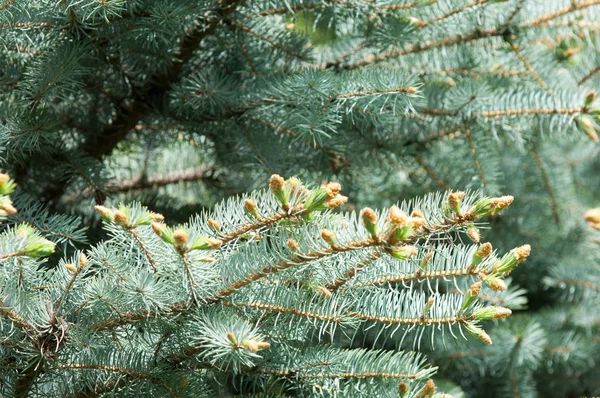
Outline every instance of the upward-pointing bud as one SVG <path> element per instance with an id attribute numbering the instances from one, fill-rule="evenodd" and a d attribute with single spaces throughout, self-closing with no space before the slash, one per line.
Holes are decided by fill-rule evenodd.
<path id="1" fill-rule="evenodd" d="M 483 217 L 496 214 L 498 213 L 507 207 L 513 202 L 514 198 L 513 196 L 501 196 L 503 197 L 491 198 L 483 198 L 476 202 L 474 206 L 466 213 L 466 216 L 473 219 L 477 219 Z"/>
<path id="2" fill-rule="evenodd" d="M 283 208 L 287 210 L 289 207 L 287 194 L 285 190 L 285 182 L 284 178 L 279 175 L 275 174 L 270 177 L 270 188 L 272 193 L 278 200 Z"/>
<path id="3" fill-rule="evenodd" d="M 365 228 L 373 238 L 377 235 L 377 217 L 375 213 L 372 209 L 367 207 L 362 210 L 361 215 L 363 224 Z"/>
<path id="4" fill-rule="evenodd" d="M 252 199 L 248 198 L 244 200 L 244 208 L 246 212 L 254 217 L 258 217 L 258 212 L 256 204 Z"/>
<path id="5" fill-rule="evenodd" d="M 497 265 L 497 272 L 501 273 L 508 272 L 512 271 L 517 265 L 524 261 L 529 255 L 531 251 L 530 245 L 524 245 L 519 247 L 512 250 L 503 257 Z"/>
<path id="6" fill-rule="evenodd" d="M 594 102 L 596 95 L 595 91 L 594 90 L 590 90 L 592 91 L 589 91 L 585 98 L 584 102 L 584 106 L 587 107 L 588 107 Z"/>
<path id="7" fill-rule="evenodd" d="M 457 214 L 460 214 L 461 210 L 461 202 L 463 198 L 465 195 L 465 193 L 461 191 L 457 191 L 459 192 L 453 192 L 448 195 L 448 209 Z"/>
<path id="8" fill-rule="evenodd" d="M 127 227 L 128 223 L 128 218 L 126 214 L 122 211 L 120 210 L 116 210 L 113 214 L 113 220 L 116 224 L 121 226 L 123 227 Z"/>
<path id="9" fill-rule="evenodd" d="M 483 259 L 489 257 L 492 252 L 492 247 L 491 243 L 487 242 L 486 242 L 482 244 L 481 244 L 473 256 L 472 263 L 474 265 L 479 265 L 483 260 Z"/>

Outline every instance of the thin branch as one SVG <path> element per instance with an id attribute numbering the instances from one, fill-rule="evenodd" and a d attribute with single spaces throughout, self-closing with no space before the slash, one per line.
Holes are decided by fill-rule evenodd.
<path id="1" fill-rule="evenodd" d="M 418 156 L 416 157 L 415 158 L 416 162 L 423 168 L 430 178 L 432 178 L 441 188 L 445 190 L 449 190 L 450 188 L 429 166 L 423 162 L 423 160 Z"/>
<path id="2" fill-rule="evenodd" d="M 377 250 L 373 250 L 368 256 L 367 258 L 355 265 L 349 268 L 344 272 L 342 276 L 337 278 L 333 281 L 326 285 L 325 287 L 332 292 L 336 291 L 351 279 L 355 277 L 362 269 L 371 264 L 381 257 L 382 253 Z"/>
<path id="3" fill-rule="evenodd" d="M 427 26 L 438 22 L 451 17 L 452 16 L 460 13 L 468 9 L 484 4 L 492 0 L 476 0 L 472 2 L 464 5 L 432 19 L 427 21 L 423 21 L 417 25 L 422 28 Z"/>
<path id="4" fill-rule="evenodd" d="M 560 224 L 560 216 L 556 199 L 548 176 L 544 165 L 540 157 L 535 144 L 532 143 L 532 151 L 537 166 L 540 170 L 541 174 L 544 184 L 546 190 L 550 198 L 553 213 L 556 224 Z"/>
<path id="5" fill-rule="evenodd" d="M 552 91 L 548 89 L 548 85 L 546 83 L 541 77 L 535 70 L 529 62 L 521 53 L 519 49 L 514 42 L 509 42 L 511 49 L 519 59 L 523 63 L 525 67 L 532 75 L 541 87 L 550 93 Z"/>
<path id="6" fill-rule="evenodd" d="M 593 77 L 596 73 L 600 72 L 600 66 L 597 67 L 593 69 L 578 82 L 578 86 L 580 86 L 586 82 L 588 80 Z"/>
<path id="7" fill-rule="evenodd" d="M 552 20 L 563 16 L 568 14 L 591 6 L 600 5 L 600 0 L 588 0 L 579 2 L 575 1 L 571 1 L 571 5 L 567 7 L 558 10 L 544 15 L 533 18 L 522 23 L 521 26 L 538 26 Z"/>
<path id="8" fill-rule="evenodd" d="M 267 43 L 273 47 L 290 55 L 301 60 L 305 60 L 305 57 L 303 55 L 288 49 L 280 44 L 257 32 L 243 25 L 237 23 L 227 19 L 226 23 L 236 28 L 252 35 Z"/>
<path id="9" fill-rule="evenodd" d="M 475 164 L 478 173 L 483 184 L 486 189 L 488 189 L 488 186 L 478 159 L 476 151 L 471 135 L 470 129 L 468 127 L 466 130 L 466 134 L 467 140 L 471 149 L 471 151 Z"/>

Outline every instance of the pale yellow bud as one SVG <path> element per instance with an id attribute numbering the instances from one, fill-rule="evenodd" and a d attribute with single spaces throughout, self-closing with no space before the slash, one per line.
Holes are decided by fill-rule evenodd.
<path id="1" fill-rule="evenodd" d="M 329 183 L 325 185 L 325 189 L 329 198 L 333 198 L 338 195 L 338 194 L 341 190 L 341 186 L 339 183 L 335 182 L 329 182 Z"/>
<path id="2" fill-rule="evenodd" d="M 222 244 L 223 243 L 222 240 L 218 239 L 210 238 L 206 238 L 206 243 L 212 248 L 210 249 L 215 249 L 219 248 Z"/>
<path id="3" fill-rule="evenodd" d="M 335 236 L 334 232 L 331 231 L 326 229 L 323 229 L 321 232 L 321 236 L 323 240 L 325 240 L 328 244 L 333 245 L 335 244 Z"/>
<path id="4" fill-rule="evenodd" d="M 68 264 L 65 264 L 65 268 L 71 272 L 72 273 L 77 273 L 78 271 L 77 267 L 70 263 L 66 263 Z"/>
<path id="5" fill-rule="evenodd" d="M 245 199 L 244 202 L 244 207 L 247 212 L 253 215 L 256 215 L 257 213 L 257 207 L 255 201 L 251 199 Z"/>
<path id="6" fill-rule="evenodd" d="M 177 229 L 179 230 L 174 231 L 173 236 L 174 241 L 179 245 L 183 245 L 187 243 L 189 239 L 188 233 L 181 229 Z"/>
<path id="7" fill-rule="evenodd" d="M 79 268 L 82 269 L 86 266 L 88 260 L 86 255 L 84 254 L 86 253 L 81 253 L 79 259 Z"/>
<path id="8" fill-rule="evenodd" d="M 405 213 L 396 206 L 392 206 L 389 210 L 389 219 L 392 225 L 400 227 L 403 227 L 407 225 L 408 221 L 408 219 Z"/>
<path id="9" fill-rule="evenodd" d="M 476 254 L 478 257 L 485 258 L 489 256 L 492 252 L 493 249 L 491 243 L 487 242 L 481 245 Z"/>
<path id="10" fill-rule="evenodd" d="M 504 209 L 510 205 L 514 201 L 514 197 L 509 195 L 508 196 L 504 196 L 496 198 L 491 198 L 490 201 L 492 210 L 492 214 Z"/>
<path id="11" fill-rule="evenodd" d="M 154 212 L 150 212 L 150 215 L 154 221 L 160 222 L 164 221 L 164 216 L 162 214 Z"/>
<path id="12" fill-rule="evenodd" d="M 477 282 L 473 283 L 469 290 L 469 292 L 470 296 L 474 297 L 478 296 L 482 286 L 482 283 L 480 282 Z"/>
<path id="13" fill-rule="evenodd" d="M 12 204 L 6 203 L 7 204 L 0 205 L 0 210 L 5 212 L 8 215 L 16 214 L 17 210 Z"/>
<path id="14" fill-rule="evenodd" d="M 269 185 L 272 192 L 275 194 L 284 188 L 285 182 L 284 178 L 279 175 L 275 174 L 271 176 Z"/>
<path id="15" fill-rule="evenodd" d="M 271 344 L 268 342 L 257 342 L 257 346 L 258 350 L 262 350 L 267 349 L 269 348 Z"/>
<path id="16" fill-rule="evenodd" d="M 124 227 L 126 227 L 128 223 L 128 217 L 123 211 L 117 210 L 113 213 L 113 219 L 115 223 Z"/>
<path id="17" fill-rule="evenodd" d="M 259 347 L 257 342 L 254 340 L 244 340 L 242 343 L 242 345 L 248 349 L 250 351 L 255 352 L 259 351 Z"/>
<path id="18" fill-rule="evenodd" d="M 519 263 L 523 261 L 529 256 L 531 251 L 531 246 L 527 244 L 514 249 L 514 253 L 516 258 Z"/>
<path id="19" fill-rule="evenodd" d="M 338 207 L 346 203 L 348 199 L 346 196 L 341 195 L 337 195 L 337 196 L 328 200 L 325 200 L 325 206 L 330 209 Z"/>
<path id="20" fill-rule="evenodd" d="M 97 206 L 96 204 L 95 209 L 102 217 L 110 218 L 112 215 L 112 211 L 104 206 L 98 205 Z"/>
<path id="21" fill-rule="evenodd" d="M 232 344 L 237 346 L 238 344 L 237 340 L 232 332 L 228 332 L 227 335 L 228 340 L 232 343 Z"/>
<path id="22" fill-rule="evenodd" d="M 600 208 L 593 208 L 588 210 L 587 210 L 584 216 L 585 220 L 589 223 L 593 224 L 597 224 L 600 223 Z"/>
<path id="23" fill-rule="evenodd" d="M 492 344 L 492 340 L 491 338 L 485 331 L 481 330 L 478 334 L 478 336 L 484 343 L 489 345 Z"/>
<path id="24" fill-rule="evenodd" d="M 478 243 L 480 240 L 480 233 L 479 229 L 475 228 L 470 228 L 467 230 L 467 234 L 472 241 Z"/>
<path id="25" fill-rule="evenodd" d="M 290 250 L 294 252 L 298 252 L 300 248 L 299 245 L 299 244 L 296 240 L 292 239 L 288 239 L 287 241 L 287 245 Z"/>
<path id="26" fill-rule="evenodd" d="M 166 227 L 166 225 L 161 223 L 156 222 L 152 222 L 151 226 L 154 232 L 160 237 L 162 236 L 164 228 Z"/>
<path id="27" fill-rule="evenodd" d="M 332 296 L 332 292 L 328 289 L 325 287 L 321 286 L 317 286 L 315 289 L 318 295 L 322 298 L 329 298 Z"/>
<path id="28" fill-rule="evenodd" d="M 490 281 L 490 287 L 495 291 L 505 291 L 507 288 L 507 286 L 503 279 L 495 278 Z"/>
<path id="29" fill-rule="evenodd" d="M 208 224 L 210 228 L 216 231 L 219 231 L 221 227 L 219 222 L 211 218 L 210 217 L 207 221 Z"/>

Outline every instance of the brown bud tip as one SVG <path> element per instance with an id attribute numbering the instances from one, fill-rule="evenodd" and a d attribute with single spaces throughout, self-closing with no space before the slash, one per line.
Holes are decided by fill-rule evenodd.
<path id="1" fill-rule="evenodd" d="M 256 204 L 253 199 L 245 199 L 244 202 L 244 207 L 250 214 L 254 214 L 255 213 L 257 209 Z"/>
<path id="2" fill-rule="evenodd" d="M 409 388 L 407 384 L 405 382 L 401 382 L 399 385 L 399 392 L 402 398 L 406 393 L 407 393 Z"/>
<path id="3" fill-rule="evenodd" d="M 81 253 L 79 259 L 79 268 L 82 269 L 86 266 L 88 260 L 86 255 L 84 254 L 86 253 Z"/>
<path id="4" fill-rule="evenodd" d="M 254 340 L 244 340 L 242 343 L 242 345 L 248 349 L 250 351 L 255 352 L 259 351 L 259 347 L 257 342 Z"/>
<path id="5" fill-rule="evenodd" d="M 495 314 L 494 315 L 493 319 L 502 319 L 507 317 L 511 315 L 512 313 L 513 312 L 509 309 L 504 307 L 496 307 L 497 310 Z"/>
<path id="6" fill-rule="evenodd" d="M 586 104 L 590 104 L 594 102 L 596 95 L 595 91 L 594 90 L 590 90 L 592 91 L 589 91 L 585 98 L 585 102 Z"/>
<path id="7" fill-rule="evenodd" d="M 317 286 L 316 289 L 316 290 L 318 294 L 321 298 L 329 298 L 332 296 L 332 292 L 328 289 L 325 287 L 321 286 Z"/>
<path id="8" fill-rule="evenodd" d="M 346 196 L 341 195 L 337 195 L 336 197 L 325 201 L 325 206 L 328 208 L 332 209 L 340 206 L 346 203 L 348 199 Z"/>
<path id="9" fill-rule="evenodd" d="M 300 247 L 299 248 L 299 244 L 296 240 L 292 239 L 288 239 L 287 242 L 287 246 L 290 250 L 294 252 L 298 252 Z"/>
<path id="10" fill-rule="evenodd" d="M 150 212 L 150 215 L 154 221 L 159 222 L 165 221 L 164 220 L 164 216 L 162 214 L 154 212 Z"/>
<path id="11" fill-rule="evenodd" d="M 257 346 L 258 350 L 262 350 L 267 349 L 272 345 L 268 342 L 257 342 Z"/>
<path id="12" fill-rule="evenodd" d="M 73 264 L 69 263 L 67 263 L 66 265 L 65 263 L 65 268 L 68 270 L 72 273 L 77 273 L 78 269 Z"/>
<path id="13" fill-rule="evenodd" d="M 469 290 L 469 292 L 470 296 L 474 297 L 478 295 L 481 289 L 482 284 L 480 283 L 482 282 L 476 282 L 472 284 Z"/>
<path id="14" fill-rule="evenodd" d="M 418 229 L 423 225 L 425 221 L 424 218 L 420 217 L 411 217 L 410 216 L 409 221 L 411 224 L 413 229 Z"/>
<path id="15" fill-rule="evenodd" d="M 189 239 L 187 232 L 181 229 L 179 229 L 173 232 L 173 238 L 178 245 L 182 245 L 187 243 Z"/>
<path id="16" fill-rule="evenodd" d="M 417 209 L 414 209 L 411 214 L 412 217 L 415 217 L 424 218 L 424 215 L 422 211 Z"/>
<path id="17" fill-rule="evenodd" d="M 96 205 L 95 208 L 95 209 L 100 215 L 104 217 L 108 217 L 112 216 L 112 211 L 104 206 L 100 205 Z"/>
<path id="18" fill-rule="evenodd" d="M 339 183 L 335 182 L 329 182 L 329 183 L 325 185 L 325 189 L 329 198 L 333 198 L 338 195 L 338 194 L 341 190 L 341 186 Z"/>
<path id="19" fill-rule="evenodd" d="M 154 232 L 160 237 L 161 237 L 164 229 L 166 227 L 165 224 L 160 223 L 156 222 L 152 222 L 151 226 Z"/>
<path id="20" fill-rule="evenodd" d="M 495 291 L 505 291 L 507 288 L 507 286 L 503 279 L 493 278 L 490 283 L 490 287 Z"/>
<path id="21" fill-rule="evenodd" d="M 518 262 L 521 262 L 525 260 L 530 254 L 531 250 L 531 246 L 527 244 L 514 249 L 515 256 Z"/>
<path id="22" fill-rule="evenodd" d="M 218 249 L 222 244 L 223 243 L 222 240 L 218 239 L 211 238 L 207 238 L 206 241 L 207 244 L 213 249 Z"/>
<path id="23" fill-rule="evenodd" d="M 367 207 L 362 210 L 361 215 L 364 224 L 376 224 L 377 222 L 377 217 L 374 211 L 370 208 Z"/>
<path id="24" fill-rule="evenodd" d="M 402 227 L 406 226 L 408 219 L 405 213 L 396 206 L 392 206 L 389 210 L 389 217 L 391 224 L 395 226 Z"/>
<path id="25" fill-rule="evenodd" d="M 587 210 L 584 216 L 585 220 L 589 223 L 595 224 L 600 223 L 600 208 L 594 208 Z"/>
<path id="26" fill-rule="evenodd" d="M 475 228 L 470 228 L 467 230 L 467 234 L 472 241 L 478 243 L 479 243 L 480 239 L 480 233 L 479 229 Z"/>
<path id="27" fill-rule="evenodd" d="M 465 195 L 465 193 L 461 191 L 457 191 L 459 192 L 453 192 L 448 195 L 448 204 L 450 208 L 455 209 L 459 207 L 462 199 Z"/>
<path id="28" fill-rule="evenodd" d="M 275 174 L 271 176 L 269 185 L 272 192 L 275 193 L 283 189 L 285 184 L 285 180 L 279 175 Z"/>
<path id="29" fill-rule="evenodd" d="M 296 191 L 300 189 L 298 188 L 301 187 L 300 181 L 295 177 L 291 177 L 287 180 L 286 184 L 290 187 L 292 191 Z"/>
<path id="30" fill-rule="evenodd" d="M 506 195 L 508 196 L 504 196 L 496 198 L 491 198 L 490 200 L 492 207 L 493 212 L 498 212 L 496 211 L 502 210 L 512 204 L 514 200 L 514 196 Z"/>
<path id="31" fill-rule="evenodd" d="M 233 345 L 237 345 L 238 344 L 237 340 L 232 332 L 228 332 L 227 334 L 227 338 Z"/>
<path id="32" fill-rule="evenodd" d="M 492 344 L 492 340 L 491 338 L 485 331 L 481 330 L 478 334 L 478 337 L 486 344 L 490 345 Z"/>
<path id="33" fill-rule="evenodd" d="M 17 211 L 17 209 L 11 204 L 7 203 L 7 204 L 0 205 L 0 210 L 4 211 L 6 214 L 11 215 L 16 213 Z"/>
<path id="34" fill-rule="evenodd" d="M 407 93 L 412 94 L 416 94 L 417 92 L 417 88 L 410 86 L 408 88 L 407 86 L 405 90 L 406 92 Z"/>
<path id="35" fill-rule="evenodd" d="M 322 229 L 324 230 L 321 230 L 321 235 L 322 239 L 326 241 L 327 243 L 332 244 L 334 243 L 335 234 L 331 231 L 326 229 Z"/>
<path id="36" fill-rule="evenodd" d="M 486 258 L 487 257 L 491 254 L 493 249 L 491 243 L 487 242 L 484 242 L 479 248 L 476 254 L 480 257 L 482 258 Z"/>
<path id="37" fill-rule="evenodd" d="M 286 24 L 286 29 L 289 30 L 293 30 L 295 28 L 295 24 L 293 23 L 290 23 Z"/>
<path id="38" fill-rule="evenodd" d="M 126 214 L 123 211 L 117 210 L 113 213 L 113 218 L 115 223 L 122 226 L 126 226 L 128 222 L 128 218 Z"/>
<path id="39" fill-rule="evenodd" d="M 216 230 L 220 230 L 220 223 L 215 220 L 211 218 L 210 217 L 207 221 L 208 224 L 211 229 Z"/>
<path id="40" fill-rule="evenodd" d="M 423 397 L 428 397 L 432 396 L 435 392 L 436 391 L 436 387 L 434 382 L 432 379 L 428 379 L 418 396 Z"/>

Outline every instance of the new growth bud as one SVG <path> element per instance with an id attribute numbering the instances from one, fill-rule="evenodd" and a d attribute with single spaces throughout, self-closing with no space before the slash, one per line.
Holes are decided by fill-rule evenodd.
<path id="1" fill-rule="evenodd" d="M 395 258 L 402 260 L 413 256 L 417 254 L 418 252 L 417 248 L 413 246 L 401 246 L 399 247 L 395 247 L 389 248 L 388 247 L 387 252 Z"/>
<path id="2" fill-rule="evenodd" d="M 112 220 L 113 214 L 113 212 L 109 209 L 104 206 L 98 205 L 97 206 L 96 204 L 95 209 L 103 218 L 107 219 Z"/>
<path id="3" fill-rule="evenodd" d="M 465 195 L 465 193 L 461 191 L 457 191 L 459 192 L 453 192 L 448 195 L 448 209 L 453 212 L 457 214 L 461 214 L 461 204 L 462 200 Z"/>
<path id="4" fill-rule="evenodd" d="M 287 247 L 293 252 L 299 252 L 299 244 L 296 240 L 292 239 L 288 239 L 287 242 Z"/>
<path id="5" fill-rule="evenodd" d="M 592 208 L 587 211 L 584 216 L 586 221 L 587 221 L 589 226 L 595 229 L 600 230 L 600 208 Z"/>
<path id="6" fill-rule="evenodd" d="M 259 342 L 255 340 L 251 339 L 247 340 L 243 340 L 242 345 L 250 351 L 255 352 L 259 351 L 260 350 L 266 349 L 270 347 L 270 343 L 266 342 Z"/>
<path id="7" fill-rule="evenodd" d="M 524 245 L 519 247 L 512 250 L 508 253 L 501 259 L 497 265 L 497 272 L 501 273 L 510 272 L 519 264 L 524 261 L 529 255 L 531 251 L 530 245 Z"/>
<path id="8" fill-rule="evenodd" d="M 220 232 L 221 230 L 221 228 L 220 223 L 211 218 L 210 217 L 207 221 L 207 223 L 212 230 L 216 232 Z"/>
<path id="9" fill-rule="evenodd" d="M 406 395 L 409 389 L 408 385 L 404 382 L 400 382 L 399 387 L 398 386 L 399 390 L 400 398 L 404 398 Z"/>
<path id="10" fill-rule="evenodd" d="M 503 197 L 491 198 L 483 198 L 477 201 L 469 210 L 465 215 L 469 218 L 476 219 L 487 216 L 496 214 L 509 206 L 513 202 L 514 198 L 513 196 L 501 196 Z"/>
<path id="11" fill-rule="evenodd" d="M 467 229 L 467 234 L 472 241 L 478 243 L 480 242 L 480 239 L 481 237 L 479 229 L 475 227 L 471 227 Z"/>
<path id="12" fill-rule="evenodd" d="M 490 337 L 484 330 L 477 326 L 469 322 L 465 322 L 464 325 L 467 331 L 472 335 L 487 344 L 492 344 L 492 341 Z"/>
<path id="13" fill-rule="evenodd" d="M 116 210 L 113 214 L 113 220 L 116 224 L 126 228 L 128 225 L 128 217 L 124 212 L 120 210 Z"/>
<path id="14" fill-rule="evenodd" d="M 188 242 L 189 238 L 187 232 L 181 229 L 179 229 L 173 232 L 173 238 L 175 242 L 178 246 L 182 246 L 186 244 Z"/>
<path id="15" fill-rule="evenodd" d="M 436 387 L 434 382 L 432 379 L 428 379 L 423 388 L 415 397 L 418 398 L 432 398 L 436 390 Z"/>
<path id="16" fill-rule="evenodd" d="M 231 343 L 232 345 L 236 346 L 238 345 L 238 341 L 237 340 L 232 332 L 228 332 L 227 334 L 227 338 Z"/>
<path id="17" fill-rule="evenodd" d="M 166 228 L 166 225 L 158 222 L 152 222 L 151 226 L 154 232 L 160 237 L 162 237 L 164 229 Z"/>
<path id="18" fill-rule="evenodd" d="M 481 282 L 476 282 L 474 283 L 473 283 L 469 290 L 467 290 L 465 294 L 463 299 L 462 310 L 463 310 L 470 306 L 475 300 L 478 296 L 482 286 Z"/>
<path id="19" fill-rule="evenodd" d="M 86 255 L 84 254 L 86 253 L 81 253 L 79 259 L 79 268 L 82 269 L 86 266 L 88 260 Z"/>
<path id="20" fill-rule="evenodd" d="M 476 311 L 473 315 L 475 319 L 484 321 L 485 320 L 493 320 L 502 319 L 507 317 L 512 314 L 511 310 L 507 308 L 498 306 L 492 306 L 490 307 L 485 307 L 480 309 Z"/>
<path id="21" fill-rule="evenodd" d="M 587 107 L 589 107 L 594 101 L 596 97 L 596 94 L 594 90 L 590 90 L 592 91 L 589 91 L 585 98 L 584 102 L 584 106 Z"/>
<path id="22" fill-rule="evenodd" d="M 271 176 L 269 185 L 272 193 L 278 200 L 283 208 L 286 210 L 289 208 L 287 192 L 285 190 L 285 182 L 284 178 L 279 175 L 275 174 Z"/>
<path id="23" fill-rule="evenodd" d="M 388 233 L 386 239 L 390 245 L 394 245 L 410 236 L 412 232 L 412 224 L 406 214 L 396 206 L 392 206 L 389 211 L 389 215 L 388 219 L 390 224 Z"/>
<path id="24" fill-rule="evenodd" d="M 481 244 L 475 253 L 474 253 L 472 261 L 472 265 L 476 266 L 480 264 L 483 260 L 491 255 L 493 249 L 491 243 L 487 242 L 486 242 L 482 244 Z"/>
<path id="25" fill-rule="evenodd" d="M 74 266 L 74 265 L 70 263 L 66 263 L 65 266 L 65 268 L 69 271 L 74 274 L 78 272 L 78 268 Z"/>
<path id="26" fill-rule="evenodd" d="M 316 285 L 315 290 L 320 297 L 323 298 L 329 298 L 331 297 L 333 293 L 328 289 L 325 287 L 321 286 L 317 286 Z"/>
<path id="27" fill-rule="evenodd" d="M 365 228 L 373 238 L 377 235 L 377 217 L 375 213 L 372 209 L 367 207 L 362 210 L 361 215 L 363 224 Z"/>
<path id="28" fill-rule="evenodd" d="M 325 240 L 328 244 L 333 246 L 334 245 L 336 244 L 336 241 L 334 232 L 331 231 L 326 229 L 323 229 L 321 232 L 321 236 L 323 240 Z"/>
<path id="29" fill-rule="evenodd" d="M 244 200 L 244 208 L 246 212 L 254 217 L 258 217 L 259 216 L 256 204 L 254 200 L 248 198 Z"/>

